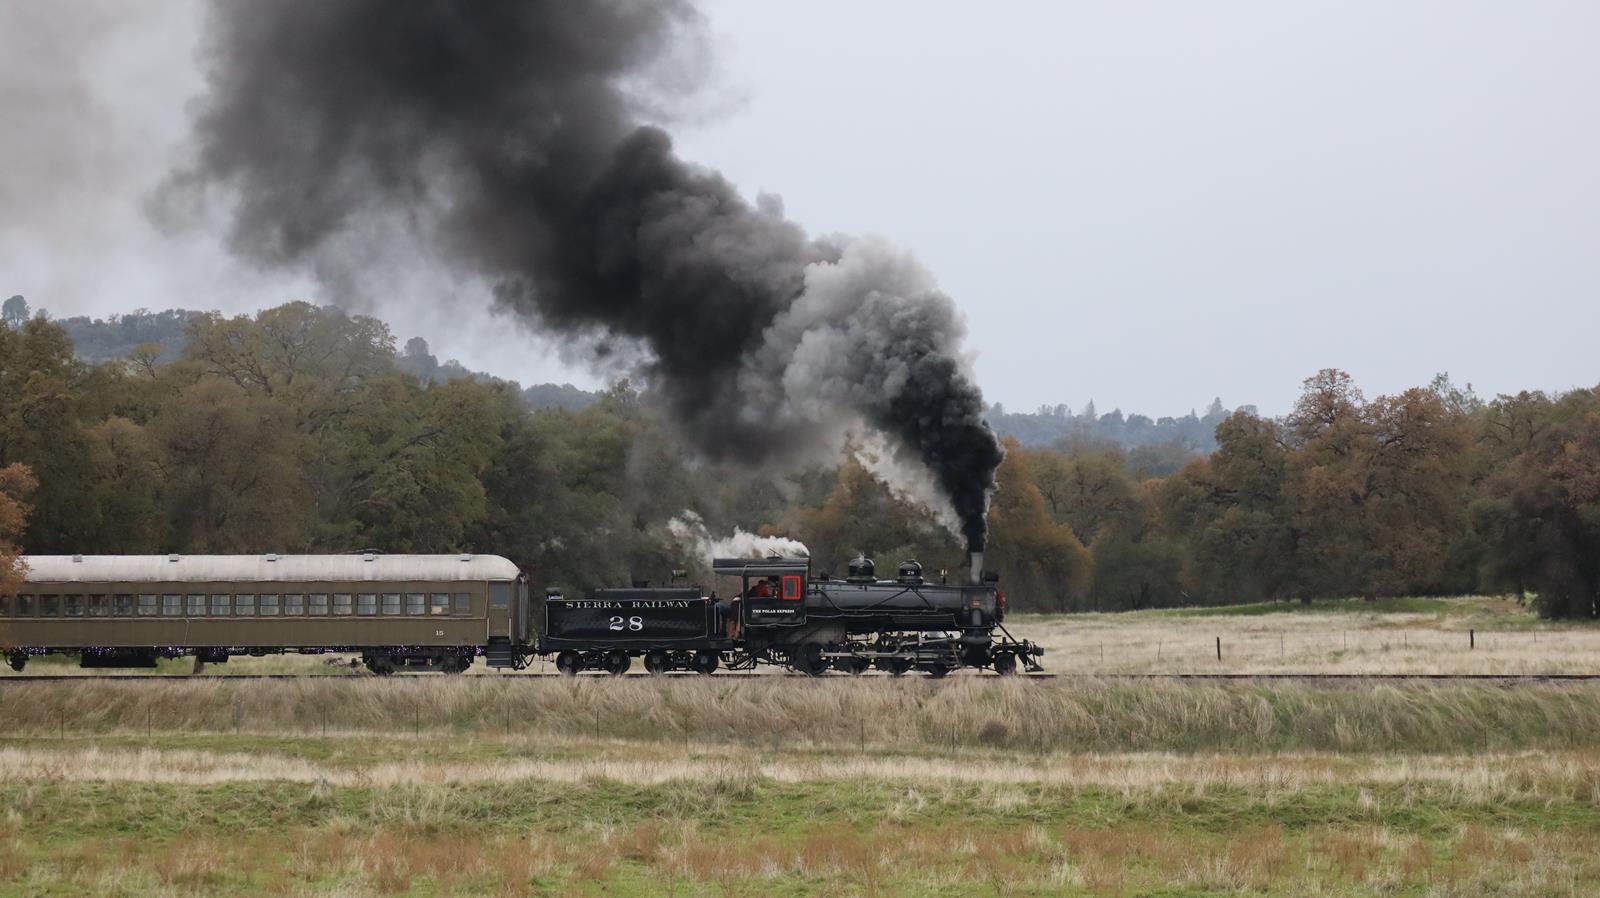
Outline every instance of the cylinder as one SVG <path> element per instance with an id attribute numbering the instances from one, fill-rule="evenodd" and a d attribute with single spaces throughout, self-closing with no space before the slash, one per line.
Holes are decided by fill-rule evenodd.
<path id="1" fill-rule="evenodd" d="M 983 552 L 979 551 L 970 552 L 970 582 L 975 585 L 981 584 L 983 565 Z"/>

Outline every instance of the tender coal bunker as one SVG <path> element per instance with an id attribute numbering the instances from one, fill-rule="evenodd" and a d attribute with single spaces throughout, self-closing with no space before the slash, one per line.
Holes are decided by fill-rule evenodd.
<path id="1" fill-rule="evenodd" d="M 340 283 L 360 258 L 347 252 L 352 234 L 400 232 L 442 252 L 464 276 L 487 280 L 500 303 L 537 326 L 587 339 L 629 338 L 647 350 L 646 377 L 688 437 L 708 456 L 765 465 L 835 449 L 845 428 L 861 422 L 888 435 L 925 467 L 956 513 L 969 548 L 981 549 L 1001 446 L 981 416 L 981 395 L 960 361 L 964 327 L 954 306 L 913 259 L 878 240 L 811 239 L 771 201 L 751 205 L 721 175 L 679 159 L 666 132 L 641 123 L 627 85 L 697 46 L 701 17 L 692 3 L 609 0 L 276 0 L 268 4 L 216 1 L 210 8 L 205 60 L 208 89 L 195 114 L 193 163 L 173 176 L 170 190 L 220 188 L 235 199 L 230 242 L 236 252 L 262 265 L 300 267 Z"/>

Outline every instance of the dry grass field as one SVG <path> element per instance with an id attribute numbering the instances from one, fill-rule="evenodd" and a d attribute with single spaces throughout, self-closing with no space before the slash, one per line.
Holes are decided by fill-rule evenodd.
<path id="1" fill-rule="evenodd" d="M 1120 896 L 1124 898 L 1582 896 L 1600 891 L 1600 686 L 1567 682 L 1202 681 L 1127 680 L 1113 674 L 1149 671 L 1329 671 L 1595 672 L 1598 629 L 1540 624 L 1512 602 L 1464 600 L 1020 619 L 1013 631 L 1047 644 L 1051 669 L 1114 676 L 1010 681 L 995 677 L 663 678 L 348 675 L 248 681 L 212 673 L 302 669 L 349 674 L 311 658 L 257 659 L 154 681 L 0 681 L 0 896 L 70 895 L 601 896 Z M 1190 644 L 1211 649 L 1209 658 L 1168 654 Z"/>

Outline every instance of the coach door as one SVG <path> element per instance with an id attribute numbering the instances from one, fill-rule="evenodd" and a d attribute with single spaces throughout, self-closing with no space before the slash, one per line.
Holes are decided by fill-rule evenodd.
<path id="1" fill-rule="evenodd" d="M 516 583 L 509 581 L 489 581 L 488 586 L 488 637 L 493 638 L 498 637 L 510 639 L 512 635 L 512 597 Z"/>

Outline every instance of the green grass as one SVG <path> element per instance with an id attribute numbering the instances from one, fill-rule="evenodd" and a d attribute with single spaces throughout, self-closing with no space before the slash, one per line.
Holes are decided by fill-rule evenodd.
<path id="1" fill-rule="evenodd" d="M 1471 894 L 1485 885 L 1504 895 L 1541 895 L 1563 875 L 1594 875 L 1600 810 L 1585 796 L 1517 802 L 1479 800 L 1451 786 L 1326 785 L 1302 789 L 1288 800 L 1271 787 L 1163 787 L 1137 791 L 1064 787 L 996 789 L 955 786 L 926 789 L 858 781 L 779 784 L 756 779 L 743 783 L 676 782 L 649 788 L 612 783 L 370 789 L 263 783 L 198 786 L 84 783 L 0 783 L 12 830 L 0 856 L 0 896 L 67 894 L 93 883 L 101 894 L 258 894 L 313 893 L 437 895 L 466 893 L 636 895 L 1238 895 L 1271 896 L 1383 894 L 1405 895 Z"/>

